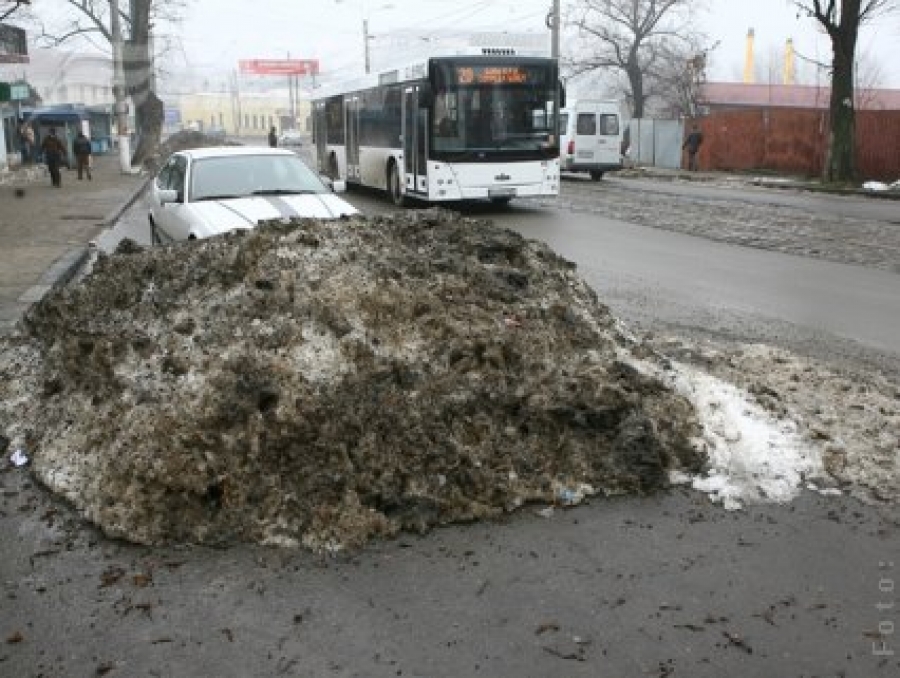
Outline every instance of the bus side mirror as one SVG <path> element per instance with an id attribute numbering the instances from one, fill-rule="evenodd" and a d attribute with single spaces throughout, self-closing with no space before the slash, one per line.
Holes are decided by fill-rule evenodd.
<path id="1" fill-rule="evenodd" d="M 561 81 L 558 82 L 559 102 L 559 108 L 566 108 L 566 94 L 565 89 Z"/>

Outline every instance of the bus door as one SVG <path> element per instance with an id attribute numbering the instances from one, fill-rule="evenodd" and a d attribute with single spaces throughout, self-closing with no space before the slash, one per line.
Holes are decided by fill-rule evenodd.
<path id="1" fill-rule="evenodd" d="M 327 171 L 328 150 L 327 147 L 327 119 L 325 105 L 323 102 L 316 104 L 313 121 L 314 125 L 314 140 L 317 158 L 317 166 L 320 172 Z"/>
<path id="2" fill-rule="evenodd" d="M 419 105 L 419 96 L 420 86 L 405 87 L 403 101 L 402 130 L 405 179 L 406 192 L 428 196 L 426 152 L 428 109 Z"/>
<path id="3" fill-rule="evenodd" d="M 360 181 L 361 177 L 360 168 L 359 139 L 359 96 L 352 96 L 347 98 L 345 102 L 346 132 L 347 180 L 353 180 Z"/>

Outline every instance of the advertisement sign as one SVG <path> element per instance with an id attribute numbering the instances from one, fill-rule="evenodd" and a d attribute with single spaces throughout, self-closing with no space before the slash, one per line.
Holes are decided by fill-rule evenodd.
<path id="1" fill-rule="evenodd" d="M 28 55 L 26 34 L 24 30 L 15 26 L 4 24 L 0 24 L 0 63 L 28 63 L 29 59 Z"/>
<path id="2" fill-rule="evenodd" d="M 30 93 L 28 85 L 23 83 L 16 83 L 0 82 L 0 102 L 11 102 L 27 100 Z"/>
<path id="3" fill-rule="evenodd" d="M 315 59 L 255 59 L 251 60 L 239 60 L 239 73 L 251 75 L 315 75 L 319 73 L 319 62 Z"/>

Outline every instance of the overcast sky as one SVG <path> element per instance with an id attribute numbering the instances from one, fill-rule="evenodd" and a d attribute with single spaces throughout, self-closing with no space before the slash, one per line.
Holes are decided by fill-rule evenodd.
<path id="1" fill-rule="evenodd" d="M 181 35 L 180 47 L 168 57 L 169 67 L 211 77 L 233 71 L 241 58 L 318 58 L 325 73 L 361 72 L 363 61 L 362 18 L 369 20 L 373 69 L 391 66 L 392 52 L 399 52 L 397 32 L 414 32 L 419 47 L 447 31 L 504 31 L 549 36 L 544 23 L 552 0 L 255 0 L 187 0 L 187 14 L 182 25 L 171 30 Z M 742 78 L 747 31 L 754 27 L 757 80 L 766 82 L 780 75 L 785 41 L 792 37 L 798 54 L 809 59 L 829 62 L 831 46 L 812 19 L 798 15 L 791 0 L 697 0 L 707 11 L 698 14 L 698 27 L 708 35 L 710 45 L 718 43 L 710 58 L 709 80 L 738 80 Z M 866 71 L 876 71 L 879 86 L 900 88 L 900 11 L 866 29 L 858 47 Z M 827 81 L 828 75 L 802 59 L 795 61 L 800 82 Z M 64 0 L 40 0 L 34 3 L 40 14 L 65 15 Z M 573 0 L 561 0 L 564 14 L 577 3 Z M 562 49 L 566 56 L 571 41 L 565 40 Z"/>
<path id="2" fill-rule="evenodd" d="M 373 66 L 386 65 L 392 32 L 407 30 L 436 35 L 447 30 L 500 31 L 546 33 L 544 22 L 551 0 L 256 0 L 192 0 L 182 31 L 186 65 L 202 70 L 234 68 L 239 58 L 280 58 L 286 56 L 321 59 L 323 71 L 332 72 L 363 68 L 362 19 L 368 17 Z M 780 75 L 785 41 L 791 37 L 800 56 L 827 62 L 830 58 L 830 44 L 811 19 L 798 15 L 790 0 L 705 0 L 708 10 L 697 17 L 700 28 L 708 34 L 711 44 L 721 41 L 711 55 L 710 80 L 738 80 L 742 77 L 747 33 L 751 26 L 755 31 L 755 50 L 758 79 L 768 81 L 770 71 Z M 900 15 L 892 16 L 867 29 L 859 46 L 865 62 L 879 63 L 880 85 L 900 88 Z M 796 71 L 804 82 L 815 83 L 817 68 L 798 58 Z M 563 10 L 574 5 L 570 0 L 562 0 Z"/>

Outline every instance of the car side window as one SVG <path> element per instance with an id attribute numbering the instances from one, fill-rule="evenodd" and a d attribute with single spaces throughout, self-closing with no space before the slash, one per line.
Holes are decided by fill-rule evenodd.
<path id="1" fill-rule="evenodd" d="M 156 180 L 156 184 L 159 189 L 165 189 L 169 188 L 170 176 L 174 160 L 170 160 L 162 169 L 159 173 Z"/>
<path id="2" fill-rule="evenodd" d="M 187 160 L 180 156 L 175 158 L 171 171 L 169 181 L 168 188 L 178 191 L 179 201 L 183 201 L 185 194 L 185 185 L 187 164 Z"/>

